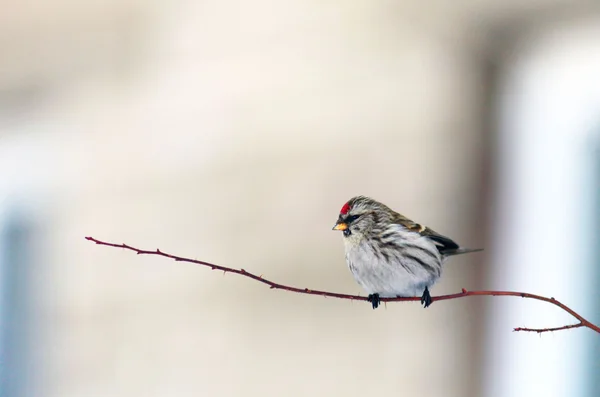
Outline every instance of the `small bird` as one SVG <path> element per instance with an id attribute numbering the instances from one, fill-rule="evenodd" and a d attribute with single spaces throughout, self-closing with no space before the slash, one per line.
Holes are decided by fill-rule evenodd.
<path id="1" fill-rule="evenodd" d="M 443 263 L 448 257 L 483 250 L 462 248 L 451 239 L 440 234 L 425 226 L 414 222 L 383 204 L 365 196 L 357 196 L 345 203 L 341 209 L 338 219 L 332 230 L 343 230 L 346 262 L 355 279 L 368 293 L 368 299 L 374 310 L 379 306 L 381 297 L 396 297 L 421 296 L 421 302 L 426 309 L 433 301 L 428 289 L 440 278 Z"/>

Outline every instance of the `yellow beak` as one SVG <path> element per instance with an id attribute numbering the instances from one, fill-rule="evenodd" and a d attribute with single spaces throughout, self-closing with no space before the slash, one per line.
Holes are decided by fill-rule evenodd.
<path id="1" fill-rule="evenodd" d="M 332 230 L 338 230 L 343 231 L 349 228 L 347 224 L 342 222 L 343 223 L 338 223 L 334 226 Z"/>

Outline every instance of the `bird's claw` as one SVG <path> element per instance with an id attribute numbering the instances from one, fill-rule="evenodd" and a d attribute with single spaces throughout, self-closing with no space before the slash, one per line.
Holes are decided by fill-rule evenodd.
<path id="1" fill-rule="evenodd" d="M 425 309 L 426 308 L 429 307 L 433 301 L 432 297 L 431 296 L 427 287 L 425 287 L 425 289 L 421 298 L 421 304 L 423 304 Z"/>
<path id="2" fill-rule="evenodd" d="M 372 308 L 375 309 L 378 307 L 381 301 L 380 300 L 379 294 L 375 293 L 377 294 L 369 294 L 366 300 L 372 304 Z"/>

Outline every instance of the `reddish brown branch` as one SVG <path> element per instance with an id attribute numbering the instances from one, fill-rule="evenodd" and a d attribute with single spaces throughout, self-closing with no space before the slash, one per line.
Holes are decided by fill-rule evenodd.
<path id="1" fill-rule="evenodd" d="M 367 297 L 356 295 L 345 294 L 316 290 L 305 288 L 299 288 L 276 283 L 242 269 L 231 268 L 218 265 L 203 261 L 187 258 L 165 253 L 159 250 L 143 250 L 124 244 L 117 244 L 100 241 L 92 237 L 85 237 L 85 239 L 100 245 L 127 249 L 135 252 L 139 255 L 156 255 L 170 258 L 176 261 L 192 263 L 209 267 L 213 270 L 218 270 L 238 274 L 250 278 L 267 285 L 272 289 L 279 289 L 297 293 L 323 296 L 343 299 L 367 301 Z M 526 328 L 520 327 L 514 328 L 514 331 L 533 332 L 538 333 L 565 330 L 575 328 L 586 327 L 600 334 L 600 327 L 590 322 L 570 308 L 552 297 L 549 298 L 533 294 L 520 292 L 508 291 L 468 291 L 463 288 L 460 293 L 444 295 L 433 297 L 433 301 L 440 301 L 461 298 L 471 296 L 510 296 L 526 298 L 542 301 L 555 305 L 568 313 L 576 319 L 578 323 L 552 328 Z M 394 298 L 381 298 L 381 302 L 412 301 L 420 301 L 421 297 L 398 297 Z"/>

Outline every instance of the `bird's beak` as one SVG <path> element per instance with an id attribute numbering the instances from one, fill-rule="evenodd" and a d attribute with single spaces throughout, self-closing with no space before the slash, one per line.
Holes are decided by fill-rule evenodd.
<path id="1" fill-rule="evenodd" d="M 347 229 L 348 229 L 348 225 L 346 223 L 342 222 L 339 222 L 335 224 L 335 226 L 331 229 L 334 230 L 338 230 L 343 231 Z"/>

